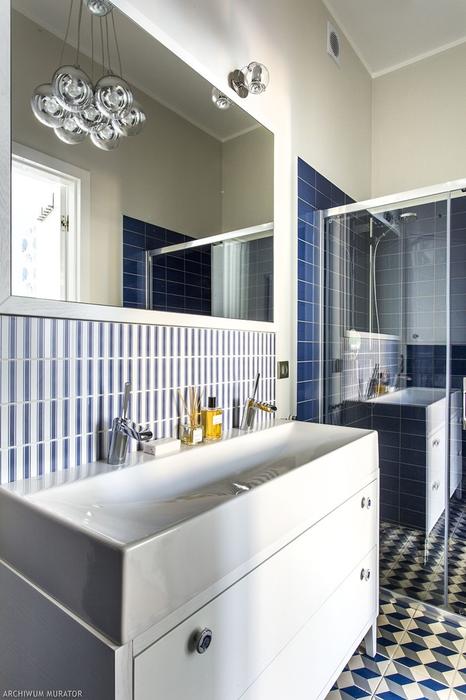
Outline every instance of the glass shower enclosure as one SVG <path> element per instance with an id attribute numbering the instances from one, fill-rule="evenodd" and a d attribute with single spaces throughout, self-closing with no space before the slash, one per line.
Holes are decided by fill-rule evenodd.
<path id="1" fill-rule="evenodd" d="M 380 507 L 380 581 L 383 588 L 466 615 L 466 481 L 463 378 L 466 374 L 466 196 L 463 190 L 466 180 L 440 188 L 431 188 L 427 196 L 403 195 L 323 211 L 321 222 L 322 262 L 324 285 L 321 391 L 321 421 L 330 423 L 378 430 L 381 478 Z"/>

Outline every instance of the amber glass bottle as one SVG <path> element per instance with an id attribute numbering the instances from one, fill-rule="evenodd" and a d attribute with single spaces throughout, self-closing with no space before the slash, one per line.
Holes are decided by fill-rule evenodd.
<path id="1" fill-rule="evenodd" d="M 207 407 L 202 410 L 202 419 L 204 435 L 204 441 L 213 441 L 218 440 L 222 437 L 223 417 L 223 409 L 217 407 L 216 397 L 209 397 Z"/>

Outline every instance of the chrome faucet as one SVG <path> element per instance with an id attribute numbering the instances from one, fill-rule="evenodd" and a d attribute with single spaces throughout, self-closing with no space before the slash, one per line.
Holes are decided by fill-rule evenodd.
<path id="1" fill-rule="evenodd" d="M 405 389 L 407 387 L 407 383 L 413 379 L 405 372 L 405 365 L 404 356 L 401 352 L 398 371 L 395 378 L 395 382 L 394 386 L 395 390 Z"/>
<path id="2" fill-rule="evenodd" d="M 146 427 L 145 428 L 132 422 L 127 416 L 127 412 L 131 388 L 131 383 L 126 381 L 124 395 L 122 416 L 113 418 L 110 444 L 107 461 L 110 465 L 120 466 L 125 464 L 127 460 L 129 444 L 129 439 L 132 438 L 140 442 L 150 440 L 153 436 L 152 432 Z"/>
<path id="3" fill-rule="evenodd" d="M 260 410 L 269 413 L 274 413 L 278 408 L 272 403 L 255 400 L 256 395 L 260 378 L 260 373 L 258 373 L 256 377 L 252 394 L 246 401 L 244 407 L 243 415 L 240 427 L 241 430 L 248 430 L 253 428 L 254 422 L 258 411 Z"/>

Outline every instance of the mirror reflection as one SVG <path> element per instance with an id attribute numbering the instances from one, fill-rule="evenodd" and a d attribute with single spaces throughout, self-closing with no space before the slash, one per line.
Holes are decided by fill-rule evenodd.
<path id="1" fill-rule="evenodd" d="M 269 321 L 273 320 L 273 135 L 108 2 L 36 0 L 12 0 L 12 294 L 28 297 Z"/>

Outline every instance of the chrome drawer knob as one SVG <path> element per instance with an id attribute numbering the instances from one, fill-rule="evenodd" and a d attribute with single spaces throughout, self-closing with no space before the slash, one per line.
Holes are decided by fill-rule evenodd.
<path id="1" fill-rule="evenodd" d="M 362 497 L 361 502 L 361 508 L 364 509 L 370 509 L 372 504 L 371 498 L 369 497 Z"/>
<path id="2" fill-rule="evenodd" d="M 432 443 L 433 448 L 434 447 L 438 447 L 440 444 L 440 440 L 438 439 L 434 439 Z"/>
<path id="3" fill-rule="evenodd" d="M 434 491 L 438 491 L 440 487 L 440 481 L 436 480 L 438 481 L 433 482 L 432 487 L 432 488 Z"/>
<path id="4" fill-rule="evenodd" d="M 195 650 L 200 654 L 204 654 L 209 647 L 212 641 L 213 635 L 212 631 L 208 628 L 204 628 L 196 637 L 195 642 Z"/>
<path id="5" fill-rule="evenodd" d="M 361 581 L 369 581 L 371 574 L 371 573 L 370 569 L 366 569 L 364 568 L 362 569 L 361 570 L 360 577 Z"/>

